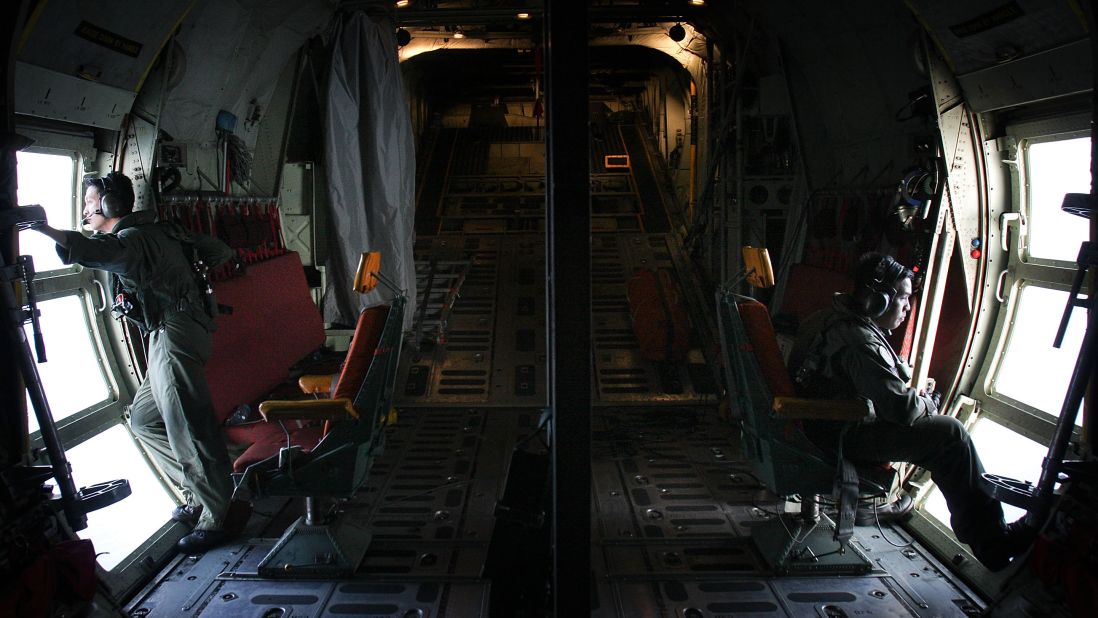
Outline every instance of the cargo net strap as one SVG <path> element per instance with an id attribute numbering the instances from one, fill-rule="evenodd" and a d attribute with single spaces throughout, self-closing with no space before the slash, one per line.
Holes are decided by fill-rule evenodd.
<path id="1" fill-rule="evenodd" d="M 894 192 L 886 189 L 868 190 L 849 189 L 849 190 L 814 191 L 808 201 L 803 223 L 807 228 L 803 257 L 799 263 L 845 273 L 853 268 L 859 255 L 870 250 L 877 250 L 890 240 L 884 236 L 892 208 Z"/>
<path id="2" fill-rule="evenodd" d="M 236 252 L 238 260 L 245 265 L 260 262 L 286 253 L 276 198 L 220 198 L 184 197 L 169 199 L 162 203 L 159 210 L 160 221 L 175 221 L 187 230 L 206 234 L 220 239 Z M 217 281 L 232 278 L 240 270 L 231 262 L 210 270 L 210 280 Z"/>

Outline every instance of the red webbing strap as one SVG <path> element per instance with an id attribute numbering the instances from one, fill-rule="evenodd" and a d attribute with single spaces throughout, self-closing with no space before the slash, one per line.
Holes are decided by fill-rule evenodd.
<path id="1" fill-rule="evenodd" d="M 280 213 L 278 209 L 277 202 L 268 203 L 269 220 L 271 229 L 271 235 L 278 256 L 285 252 L 285 244 L 280 223 Z"/>

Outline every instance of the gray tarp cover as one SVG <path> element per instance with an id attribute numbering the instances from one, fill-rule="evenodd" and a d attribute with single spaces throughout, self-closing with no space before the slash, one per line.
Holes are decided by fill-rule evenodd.
<path id="1" fill-rule="evenodd" d="M 344 20 L 335 39 L 327 100 L 325 157 L 331 207 L 330 256 L 327 265 L 328 282 L 324 297 L 324 320 L 354 325 L 361 309 L 391 299 L 394 293 L 382 286 L 365 295 L 356 294 L 350 287 L 362 251 L 382 251 L 382 272 L 408 292 L 404 329 L 409 329 L 416 302 L 413 250 L 414 234 L 414 184 L 415 164 L 413 135 L 397 53 L 394 25 L 386 19 L 379 23 L 359 12 Z"/>

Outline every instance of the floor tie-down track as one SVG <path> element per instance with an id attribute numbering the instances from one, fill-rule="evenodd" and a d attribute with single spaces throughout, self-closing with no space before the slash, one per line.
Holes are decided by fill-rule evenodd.
<path id="1" fill-rule="evenodd" d="M 707 406 L 631 407 L 597 409 L 593 418 L 593 563 L 596 591 L 595 617 L 661 616 L 669 618 L 692 616 L 934 616 L 975 615 L 982 607 L 978 598 L 917 544 L 902 548 L 911 538 L 899 528 L 857 527 L 853 543 L 871 560 L 873 571 L 863 576 L 773 576 L 751 540 L 752 529 L 768 521 L 781 504 L 754 480 L 746 463 L 738 459 L 736 432 Z M 255 567 L 299 507 L 261 503 L 248 532 L 255 537 L 194 558 L 181 556 L 126 608 L 133 616 L 299 616 L 346 615 L 487 617 L 494 581 L 485 571 L 495 524 L 493 512 L 502 489 L 511 446 L 535 430 L 540 411 L 530 408 L 427 408 L 403 410 L 367 485 L 341 516 L 357 518 L 374 531 L 374 539 L 354 576 L 343 580 L 262 580 Z"/>
<path id="2" fill-rule="evenodd" d="M 872 571 L 862 576 L 775 576 L 752 540 L 752 530 L 771 521 L 783 506 L 752 477 L 749 466 L 737 457 L 738 434 L 709 411 L 689 408 L 636 410 L 606 409 L 595 415 L 592 524 L 595 543 L 592 558 L 597 590 L 595 617 L 635 616 L 698 617 L 709 616 L 977 616 L 983 607 L 975 594 L 951 577 L 945 568 L 898 527 L 856 527 L 853 545 L 870 560 Z"/>
<path id="3" fill-rule="evenodd" d="M 408 346 L 419 353 L 406 354 L 398 375 L 397 406 L 475 405 L 492 406 L 546 406 L 545 266 L 543 236 L 532 234 L 422 237 L 416 243 L 417 295 L 420 305 L 415 317 L 414 338 L 419 344 Z M 715 403 L 716 390 L 712 370 L 707 363 L 696 329 L 685 361 L 678 363 L 653 362 L 642 357 L 632 322 L 625 288 L 629 279 L 638 268 L 664 269 L 676 273 L 671 237 L 664 234 L 600 234 L 595 237 L 592 252 L 592 338 L 594 346 L 594 397 L 597 404 L 640 405 Z M 679 286 L 688 287 L 696 283 L 679 275 Z"/>
<path id="4" fill-rule="evenodd" d="M 384 616 L 487 616 L 490 588 L 484 569 L 494 525 L 493 511 L 504 478 L 511 446 L 537 428 L 539 410 L 437 408 L 403 410 L 387 438 L 386 452 L 375 463 L 372 475 L 356 497 L 343 505 L 341 516 L 373 530 L 373 539 L 354 576 L 339 580 L 262 579 L 256 569 L 283 529 L 298 516 L 299 504 L 270 500 L 258 502 L 244 541 L 229 544 L 198 557 L 178 556 L 155 581 L 131 601 L 125 610 L 131 616 L 271 616 L 369 615 Z"/>

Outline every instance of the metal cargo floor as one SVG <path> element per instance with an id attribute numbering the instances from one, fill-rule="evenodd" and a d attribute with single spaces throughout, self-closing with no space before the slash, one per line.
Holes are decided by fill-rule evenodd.
<path id="1" fill-rule="evenodd" d="M 708 406 L 674 407 L 596 408 L 593 423 L 592 563 L 597 597 L 592 615 L 609 617 L 802 616 L 928 616 L 975 615 L 982 607 L 981 600 L 916 543 L 900 548 L 912 538 L 898 527 L 857 527 L 854 544 L 871 558 L 872 572 L 859 576 L 773 576 L 751 542 L 751 531 L 783 505 L 759 486 L 737 454 L 735 431 Z M 367 616 L 487 617 L 492 581 L 483 574 L 495 521 L 493 511 L 502 489 L 511 446 L 535 429 L 540 410 L 533 408 L 433 408 L 403 409 L 367 487 L 344 507 L 343 517 L 361 518 L 374 530 L 375 538 L 354 577 L 343 580 L 262 580 L 255 573 L 255 566 L 280 532 L 299 513 L 300 503 L 260 503 L 247 533 L 252 537 L 196 557 L 179 556 L 126 607 L 132 616 Z"/>

